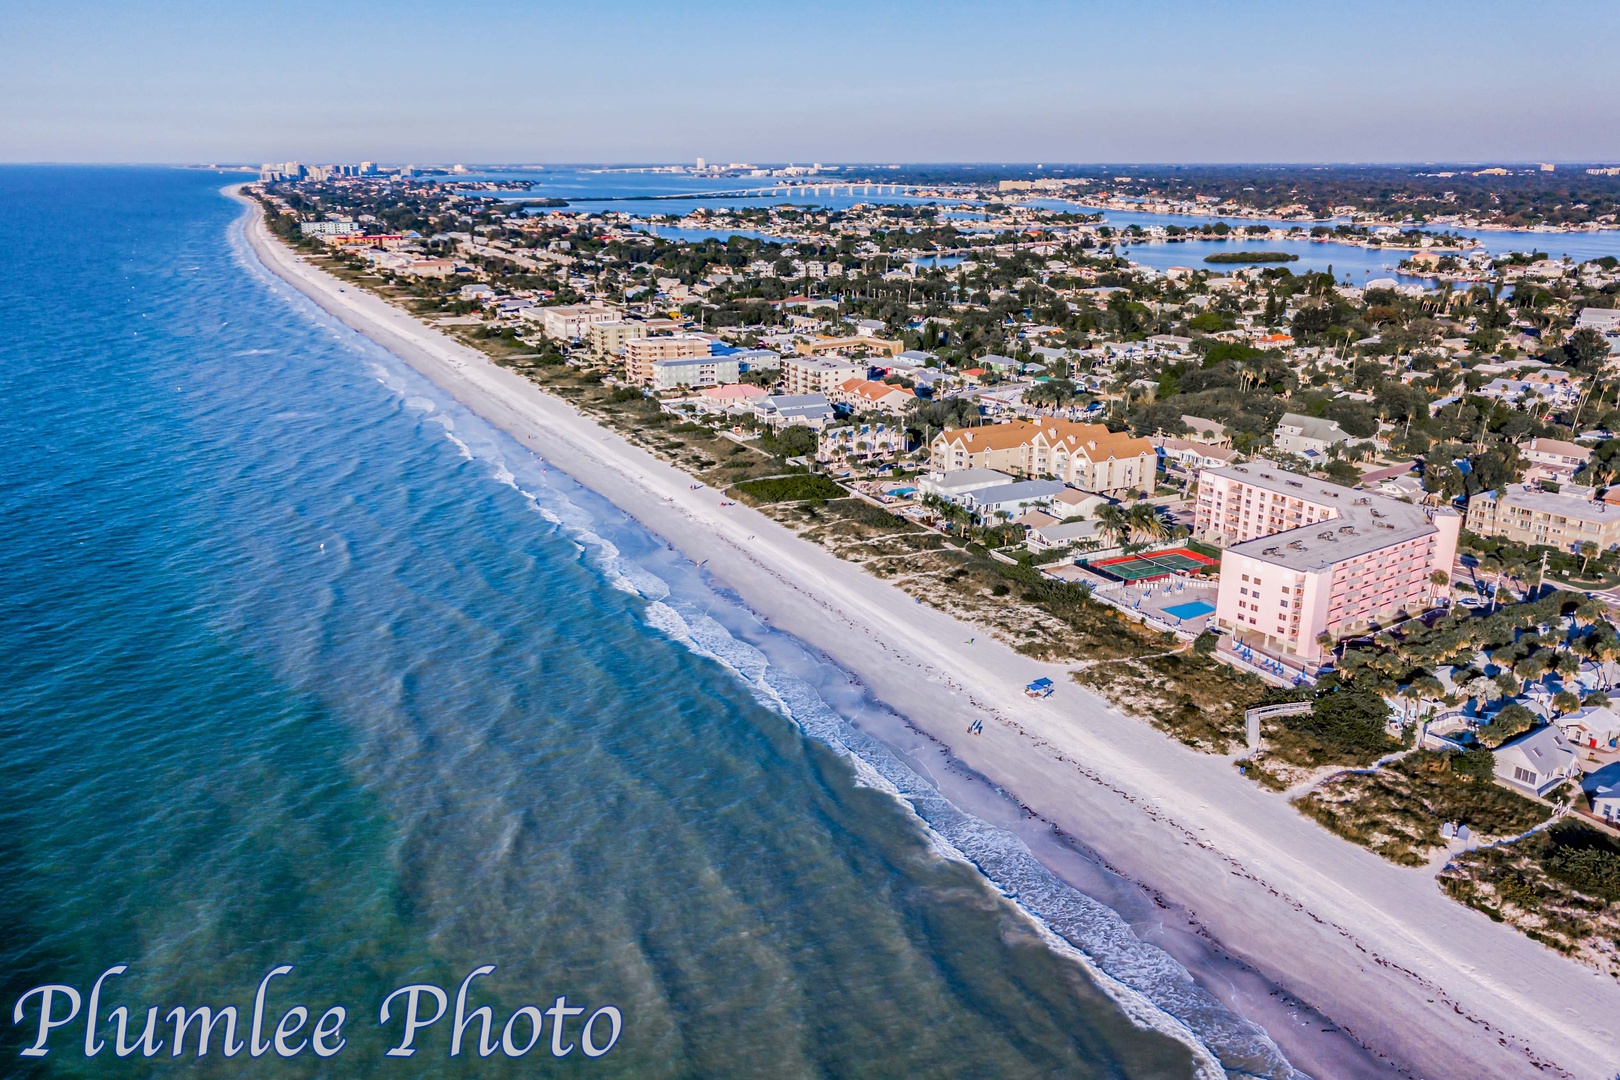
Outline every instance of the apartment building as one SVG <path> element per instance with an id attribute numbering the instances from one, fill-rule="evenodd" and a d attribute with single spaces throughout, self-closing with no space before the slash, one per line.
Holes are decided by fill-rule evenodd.
<path id="1" fill-rule="evenodd" d="M 1572 494 L 1547 491 L 1530 484 L 1512 484 L 1496 492 L 1483 492 L 1470 498 L 1467 516 L 1467 529 L 1478 535 L 1502 538 L 1528 545 L 1542 544 L 1573 552 L 1579 551 L 1580 544 L 1590 541 L 1603 551 L 1620 545 L 1620 505 Z"/>
<path id="2" fill-rule="evenodd" d="M 621 355 L 629 341 L 649 336 L 649 328 L 647 322 L 616 320 L 592 324 L 586 328 L 585 338 L 590 347 L 592 354 L 600 358 L 617 357 Z"/>
<path id="3" fill-rule="evenodd" d="M 364 233 L 363 227 L 355 221 L 347 219 L 336 219 L 316 222 L 300 222 L 300 233 L 305 236 L 335 237 L 340 236 L 358 236 Z"/>
<path id="4" fill-rule="evenodd" d="M 633 338 L 626 341 L 623 350 L 629 381 L 642 385 L 652 385 L 654 374 L 653 365 L 660 362 L 710 357 L 711 345 L 709 339 L 694 335 L 668 335 Z M 731 365 L 732 381 L 736 378 L 736 365 L 734 360 Z"/>
<path id="5" fill-rule="evenodd" d="M 1108 493 L 1137 489 L 1150 491 L 1156 482 L 1158 455 L 1150 440 L 1109 431 L 1105 426 L 1052 419 L 1036 421 L 1015 420 L 1002 424 L 947 430 L 935 437 L 930 448 L 930 469 L 939 473 L 971 468 L 985 468 L 1031 476 L 1054 476 L 1085 491 Z"/>
<path id="6" fill-rule="evenodd" d="M 848 423 L 828 427 L 821 431 L 817 445 L 816 460 L 824 463 L 836 460 L 867 460 L 894 457 L 904 452 L 907 445 L 905 430 L 902 425 L 881 423 Z"/>
<path id="7" fill-rule="evenodd" d="M 1428 606 L 1438 590 L 1432 575 L 1452 572 L 1462 518 L 1449 508 L 1428 509 L 1378 494 L 1356 490 L 1283 470 L 1273 462 L 1258 460 L 1251 463 L 1203 470 L 1199 478 L 1194 535 L 1224 545 L 1215 622 L 1245 645 L 1310 666 L 1320 662 L 1324 653 L 1317 641 L 1324 633 L 1335 638 Z"/>
<path id="8" fill-rule="evenodd" d="M 818 393 L 831 395 L 843 384 L 851 380 L 866 380 L 869 370 L 867 362 L 851 360 L 841 357 L 820 357 L 793 355 L 780 358 L 786 394 L 795 395 Z"/>
<path id="9" fill-rule="evenodd" d="M 594 305 L 566 305 L 536 308 L 524 313 L 525 317 L 540 321 L 544 335 L 555 342 L 568 342 L 585 337 L 590 326 L 600 323 L 616 321 L 620 318 L 618 313 L 605 307 Z"/>
<path id="10" fill-rule="evenodd" d="M 650 365 L 651 371 L 650 386 L 657 391 L 671 390 L 689 387 L 713 387 L 735 382 L 738 377 L 738 363 L 734 358 L 721 356 L 702 356 L 686 358 L 655 361 Z"/>

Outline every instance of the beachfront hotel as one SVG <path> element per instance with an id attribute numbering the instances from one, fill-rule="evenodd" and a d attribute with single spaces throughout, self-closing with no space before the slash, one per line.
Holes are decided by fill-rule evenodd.
<path id="1" fill-rule="evenodd" d="M 1246 464 L 1204 469 L 1199 476 L 1194 535 L 1223 547 L 1215 622 L 1241 644 L 1298 664 L 1314 665 L 1322 661 L 1321 634 L 1337 638 L 1406 612 L 1415 614 L 1428 606 L 1436 591 L 1432 575 L 1452 572 L 1462 518 L 1450 508 L 1429 508 L 1286 471 L 1270 461 L 1258 460 Z"/>
<path id="2" fill-rule="evenodd" d="M 1109 431 L 1105 426 L 1052 419 L 1035 422 L 1018 420 L 996 425 L 946 430 L 934 438 L 930 448 L 930 469 L 937 474 L 972 468 L 991 469 L 1033 477 L 1053 476 L 1089 492 L 1110 493 L 1137 489 L 1151 491 L 1156 480 L 1158 453 L 1150 440 Z"/>

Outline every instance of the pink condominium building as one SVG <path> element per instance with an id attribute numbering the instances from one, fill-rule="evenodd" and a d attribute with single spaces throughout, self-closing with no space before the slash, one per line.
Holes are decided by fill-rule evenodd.
<path id="1" fill-rule="evenodd" d="M 1270 461 L 1258 460 L 1248 464 L 1202 469 L 1198 483 L 1195 536 L 1224 546 L 1215 622 L 1245 645 L 1315 664 L 1323 658 L 1317 639 L 1324 633 L 1337 637 L 1365 630 L 1370 623 L 1423 610 L 1438 590 L 1431 580 L 1436 571 L 1451 575 L 1462 518 L 1450 508 L 1431 509 L 1286 471 Z"/>

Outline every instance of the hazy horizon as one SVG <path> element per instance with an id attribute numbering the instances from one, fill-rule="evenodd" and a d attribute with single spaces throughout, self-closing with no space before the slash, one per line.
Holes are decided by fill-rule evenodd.
<path id="1" fill-rule="evenodd" d="M 1620 159 L 1620 24 L 1611 4 L 1566 0 L 1540 5 L 1440 2 L 1414 8 L 1384 0 L 1344 7 L 1243 0 L 1217 6 L 1170 0 L 1117 7 L 1093 3 L 962 4 L 957 0 L 861 5 L 842 0 L 690 6 L 488 3 L 470 15 L 419 2 L 334 8 L 298 0 L 275 9 L 159 1 L 134 10 L 100 0 L 67 0 L 10 13 L 0 53 L 0 160 L 11 162 L 182 163 L 340 160 L 565 163 L 724 161 L 906 163 L 1262 164 L 1604 162 Z"/>
<path id="2" fill-rule="evenodd" d="M 1532 167 L 1542 163 L 1564 167 L 1611 165 L 1614 158 L 1569 159 L 1550 158 L 1447 160 L 1283 161 L 1242 160 L 1222 161 L 1175 161 L 1119 160 L 1106 161 L 922 160 L 878 159 L 863 161 L 813 160 L 802 158 L 756 159 L 735 162 L 760 167 L 808 166 L 814 164 L 841 170 L 860 168 L 971 168 L 1057 171 L 1083 169 L 1176 169 L 1229 168 L 1283 169 L 1419 168 Z M 264 165 L 296 160 L 302 165 L 345 164 L 372 161 L 380 167 L 452 168 L 460 164 L 470 171 L 497 169 L 518 170 L 606 168 L 611 169 L 645 169 L 694 164 L 694 159 L 541 161 L 404 158 L 372 158 L 349 154 L 326 157 L 169 160 L 0 160 L 0 167 L 43 166 L 125 167 L 144 166 L 176 168 L 257 169 Z M 724 167 L 732 162 L 706 158 L 706 165 Z"/>

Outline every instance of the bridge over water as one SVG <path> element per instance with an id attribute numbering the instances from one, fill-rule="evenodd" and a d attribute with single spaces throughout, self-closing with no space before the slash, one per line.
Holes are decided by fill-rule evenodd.
<path id="1" fill-rule="evenodd" d="M 969 198 L 974 192 L 965 188 L 957 192 L 935 185 L 886 184 L 875 182 L 830 182 L 826 183 L 781 183 L 763 186 L 708 191 L 588 198 L 576 197 L 576 201 L 606 202 L 613 201 L 682 201 L 698 199 L 721 199 L 775 197 L 793 198 L 797 197 L 876 196 L 919 196 L 929 192 L 948 199 Z"/>

